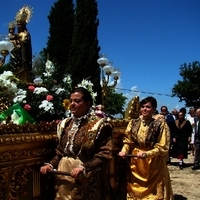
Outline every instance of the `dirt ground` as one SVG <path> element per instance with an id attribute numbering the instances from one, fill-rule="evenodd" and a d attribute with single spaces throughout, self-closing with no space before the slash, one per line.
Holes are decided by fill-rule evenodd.
<path id="1" fill-rule="evenodd" d="M 188 159 L 184 159 L 185 166 L 183 170 L 180 170 L 178 164 L 178 159 L 171 159 L 172 164 L 168 166 L 171 180 L 172 187 L 174 195 L 174 199 L 177 200 L 199 200 L 200 198 L 200 169 L 196 170 L 192 170 L 191 168 L 193 163 L 194 158 L 195 157 L 190 155 L 190 152 L 188 152 Z"/>

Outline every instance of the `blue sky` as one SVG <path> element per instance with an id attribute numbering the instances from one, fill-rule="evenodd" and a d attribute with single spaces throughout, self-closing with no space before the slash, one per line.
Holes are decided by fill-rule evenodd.
<path id="1" fill-rule="evenodd" d="M 113 66 L 119 69 L 122 75 L 119 83 L 117 87 L 124 89 L 122 91 L 130 100 L 134 95 L 139 95 L 141 99 L 152 94 L 158 101 L 158 111 L 162 105 L 167 105 L 170 111 L 174 108 L 178 109 L 184 106 L 184 102 L 180 103 L 178 98 L 172 98 L 168 96 L 171 94 L 171 89 L 175 83 L 182 78 L 179 75 L 179 68 L 181 64 L 195 61 L 199 61 L 200 53 L 199 49 L 200 45 L 200 11 L 200 0 L 97 0 L 98 4 L 99 18 L 100 24 L 98 30 L 98 38 L 101 49 L 100 53 L 105 54 L 109 60 L 113 62 Z M 46 45 L 49 32 L 49 22 L 47 18 L 53 5 L 56 0 L 1 0 L 0 25 L 0 34 L 7 34 L 7 24 L 14 19 L 16 12 L 25 4 L 32 6 L 34 9 L 33 17 L 27 27 L 31 34 L 33 53 L 39 53 Z M 130 92 L 131 88 L 141 92 Z"/>

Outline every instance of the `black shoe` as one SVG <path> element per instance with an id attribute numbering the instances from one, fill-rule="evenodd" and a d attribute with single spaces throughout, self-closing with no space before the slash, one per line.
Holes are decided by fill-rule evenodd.
<path id="1" fill-rule="evenodd" d="M 190 169 L 195 170 L 200 169 L 200 166 L 194 166 Z"/>
<path id="2" fill-rule="evenodd" d="M 183 170 L 184 164 L 184 162 L 183 161 L 179 161 L 179 167 L 182 171 Z"/>

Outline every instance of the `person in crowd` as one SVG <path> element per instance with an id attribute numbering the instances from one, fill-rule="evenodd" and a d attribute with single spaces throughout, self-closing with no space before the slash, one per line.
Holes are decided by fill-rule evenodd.
<path id="1" fill-rule="evenodd" d="M 167 123 L 169 126 L 170 128 L 172 122 L 172 125 L 174 123 L 174 119 L 173 115 L 169 112 L 167 106 L 161 106 L 160 111 L 162 112 L 160 114 L 164 115 Z"/>
<path id="2" fill-rule="evenodd" d="M 164 120 L 165 122 L 165 117 L 158 112 L 158 110 L 156 110 L 153 115 L 153 118 L 156 119 Z"/>
<path id="3" fill-rule="evenodd" d="M 195 147 L 195 152 L 194 163 L 192 169 L 195 170 L 200 169 L 200 109 L 199 107 L 196 111 L 196 117 L 194 118 L 195 136 L 195 143 L 194 141 Z"/>
<path id="4" fill-rule="evenodd" d="M 187 111 L 186 108 L 182 107 L 183 108 L 180 108 L 179 112 L 181 112 L 186 116 Z"/>
<path id="5" fill-rule="evenodd" d="M 127 177 L 127 199 L 138 199 L 142 200 L 151 199 L 158 199 L 169 200 L 173 199 L 173 195 L 170 180 L 169 173 L 166 162 L 166 156 L 169 150 L 170 141 L 170 137 L 169 128 L 166 122 L 162 118 L 162 120 L 153 118 L 157 105 L 157 100 L 153 97 L 149 96 L 140 101 L 140 110 L 141 116 L 137 119 L 131 119 L 126 129 L 124 138 L 123 139 L 123 146 L 121 150 L 118 155 L 124 158 L 129 157 Z"/>
<path id="6" fill-rule="evenodd" d="M 13 43 L 14 47 L 11 51 L 10 54 L 10 69 L 18 79 L 22 80 L 25 82 L 32 82 L 32 51 L 31 36 L 26 26 L 30 19 L 32 14 L 32 10 L 33 9 L 28 6 L 24 6 L 24 7 L 20 9 L 18 13 L 16 14 L 16 18 L 15 23 L 17 27 L 17 33 L 14 33 L 13 31 L 15 27 L 13 27 L 13 24 L 9 23 L 9 29 L 10 41 Z"/>
<path id="7" fill-rule="evenodd" d="M 173 151 L 173 157 L 179 159 L 179 168 L 182 169 L 183 169 L 184 165 L 183 159 L 188 157 L 188 144 L 190 143 L 191 139 L 192 130 L 192 126 L 189 121 L 185 119 L 185 113 L 181 111 L 179 111 L 178 114 L 178 118 L 176 121 L 175 119 L 176 129 L 174 132 L 173 139 L 174 145 L 173 143 L 173 148 L 172 153 Z"/>
<path id="8" fill-rule="evenodd" d="M 173 143 L 172 136 L 175 129 L 175 121 L 173 116 L 168 110 L 167 106 L 161 106 L 160 111 L 161 111 L 161 115 L 163 115 L 164 116 L 168 126 L 169 126 L 170 132 L 170 148 L 169 152 L 167 156 L 167 164 L 170 165 L 171 163 L 171 151 L 173 147 Z"/>
<path id="9" fill-rule="evenodd" d="M 189 109 L 189 113 L 187 114 L 189 114 L 186 119 L 189 121 L 190 121 L 191 124 L 193 129 L 191 136 L 190 148 L 191 150 L 191 155 L 194 156 L 194 151 L 195 147 L 194 143 L 195 137 L 195 117 L 196 113 L 195 112 L 195 107 L 194 109 L 193 107 Z"/>
<path id="10" fill-rule="evenodd" d="M 173 109 L 172 111 L 172 115 L 175 121 L 178 117 L 178 113 L 177 109 Z"/>
<path id="11" fill-rule="evenodd" d="M 46 174 L 50 170 L 54 170 L 70 172 L 70 176 L 59 175 L 58 189 L 55 200 L 73 200 L 77 199 L 84 200 L 95 200 L 112 199 L 112 192 L 107 172 L 107 167 L 112 157 L 112 126 L 105 120 L 107 119 L 97 116 L 91 108 L 93 100 L 89 91 L 82 87 L 77 87 L 70 93 L 70 108 L 72 116 L 61 121 L 58 125 L 57 131 L 58 139 L 58 145 L 56 149 L 56 155 L 51 161 L 40 168 L 41 174 Z"/>

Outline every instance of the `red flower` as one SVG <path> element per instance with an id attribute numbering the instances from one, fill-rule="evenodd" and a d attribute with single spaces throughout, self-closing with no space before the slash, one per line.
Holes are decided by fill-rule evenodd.
<path id="1" fill-rule="evenodd" d="M 53 96 L 51 95 L 47 95 L 46 98 L 47 101 L 49 101 L 53 100 Z"/>
<path id="2" fill-rule="evenodd" d="M 33 86 L 29 86 L 28 89 L 29 90 L 33 92 L 35 89 L 35 87 Z"/>
<path id="3" fill-rule="evenodd" d="M 24 108 L 26 111 L 30 111 L 31 110 L 31 106 L 29 104 L 25 104 L 24 107 Z"/>

